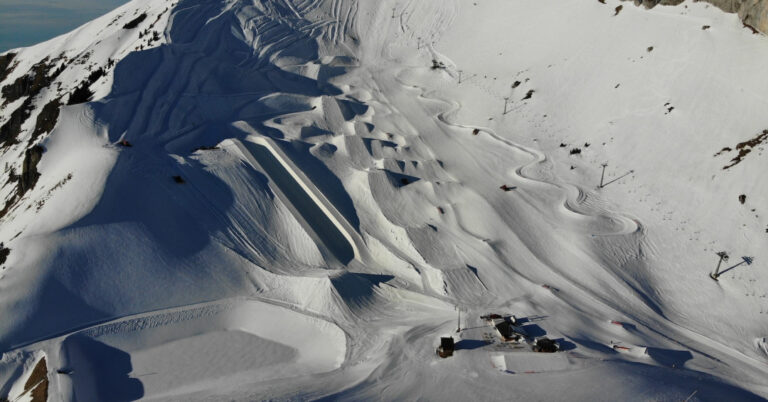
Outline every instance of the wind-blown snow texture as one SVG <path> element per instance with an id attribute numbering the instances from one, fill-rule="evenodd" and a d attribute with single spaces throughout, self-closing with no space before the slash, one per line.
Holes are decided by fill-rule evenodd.
<path id="1" fill-rule="evenodd" d="M 25 385 L 36 363 L 46 356 L 50 400 L 428 399 L 433 400 L 761 400 L 768 396 L 768 272 L 767 182 L 761 179 L 765 166 L 768 40 L 744 27 L 738 17 L 697 2 L 646 10 L 611 1 L 555 0 L 404 1 L 300 0 L 135 0 L 69 34 L 0 56 L 0 163 L 5 169 L 0 195 L 0 398 L 30 398 Z M 563 350 L 551 356 L 502 346 L 479 317 L 488 312 L 516 314 L 530 335 L 556 338 Z M 456 336 L 459 350 L 445 361 L 434 354 L 440 335 Z M 720 250 L 730 253 L 718 282 L 711 279 Z M 456 305 L 462 310 L 462 332 L 456 333 Z M 608 162 L 602 187 L 598 187 L 603 162 Z"/>

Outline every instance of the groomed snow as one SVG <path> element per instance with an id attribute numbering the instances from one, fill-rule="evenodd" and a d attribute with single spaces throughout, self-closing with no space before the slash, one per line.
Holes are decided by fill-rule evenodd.
<path id="1" fill-rule="evenodd" d="M 74 373 L 59 383 L 58 392 L 78 400 L 159 399 L 217 388 L 231 387 L 243 381 L 261 382 L 325 372 L 338 368 L 345 358 L 345 333 L 333 324 L 280 307 L 253 300 L 234 300 L 151 313 L 98 325 L 65 337 L 61 342 L 61 362 Z"/>

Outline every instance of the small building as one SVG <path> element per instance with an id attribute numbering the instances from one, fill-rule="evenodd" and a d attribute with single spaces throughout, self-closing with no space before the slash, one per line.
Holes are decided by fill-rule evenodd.
<path id="1" fill-rule="evenodd" d="M 556 341 L 543 336 L 542 338 L 537 339 L 535 344 L 532 349 L 536 352 L 549 353 L 553 353 L 558 351 L 558 346 Z"/>
<path id="2" fill-rule="evenodd" d="M 523 338 L 523 334 L 521 334 L 517 327 L 513 325 L 511 321 L 503 320 L 499 320 L 499 322 L 495 323 L 495 327 L 502 339 L 506 342 L 519 342 Z"/>
<path id="3" fill-rule="evenodd" d="M 455 349 L 455 345 L 454 341 L 452 337 L 441 337 L 440 345 L 435 352 L 442 358 L 446 358 L 453 355 Z"/>
<path id="4" fill-rule="evenodd" d="M 502 316 L 495 314 L 489 314 L 480 318 L 486 319 L 489 324 L 495 328 L 503 341 L 508 342 L 520 342 L 529 336 L 528 335 L 524 328 L 520 326 L 518 321 L 514 315 Z"/>

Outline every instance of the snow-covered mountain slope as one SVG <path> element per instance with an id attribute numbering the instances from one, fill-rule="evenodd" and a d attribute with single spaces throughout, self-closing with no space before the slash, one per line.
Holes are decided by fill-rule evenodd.
<path id="1" fill-rule="evenodd" d="M 768 32 L 768 1 L 762 0 L 703 0 L 727 12 L 737 13 L 745 28 L 751 29 L 754 33 L 761 32 L 765 33 Z M 684 0 L 631 0 L 635 4 L 650 8 L 660 5 L 678 5 L 684 2 Z"/>
<path id="2" fill-rule="evenodd" d="M 761 400 L 768 396 L 768 272 L 765 160 L 767 38 L 744 27 L 738 17 L 701 3 L 646 9 L 577 0 L 382 1 L 322 0 L 135 0 L 69 34 L 1 56 L 0 162 L 6 168 L 2 185 L 0 299 L 0 397 L 63 400 L 443 399 L 456 400 Z M 557 339 L 562 350 L 549 356 L 500 342 L 480 316 L 489 312 L 517 315 L 530 336 Z M 446 360 L 434 355 L 441 335 L 457 337 L 457 352 Z M 721 250 L 731 254 L 717 282 L 710 278 Z"/>

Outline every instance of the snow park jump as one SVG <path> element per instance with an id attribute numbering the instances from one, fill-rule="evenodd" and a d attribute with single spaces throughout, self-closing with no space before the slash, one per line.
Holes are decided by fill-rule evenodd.
<path id="1" fill-rule="evenodd" d="M 343 265 L 347 265 L 354 259 L 359 257 L 359 253 L 348 224 L 341 223 L 344 219 L 311 183 L 295 166 L 291 164 L 286 156 L 280 152 L 270 139 L 262 137 L 249 136 L 245 142 L 233 141 L 249 161 L 260 166 L 274 183 L 273 189 L 285 199 L 294 213 L 307 225 L 306 227 L 314 236 L 337 261 Z"/>

